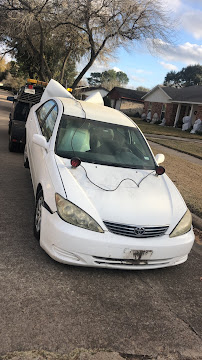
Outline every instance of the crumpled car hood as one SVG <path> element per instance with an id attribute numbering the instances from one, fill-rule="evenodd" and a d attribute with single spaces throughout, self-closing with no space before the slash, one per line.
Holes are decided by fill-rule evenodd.
<path id="1" fill-rule="evenodd" d="M 76 169 L 72 168 L 69 159 L 63 159 L 56 155 L 56 160 L 65 191 L 68 200 L 72 202 L 91 215 L 97 221 L 101 224 L 104 221 L 141 226 L 162 226 L 169 225 L 173 228 L 184 214 L 187 208 L 180 194 L 172 182 L 167 175 L 158 176 L 150 170 L 129 169 L 88 163 L 83 163 Z"/>

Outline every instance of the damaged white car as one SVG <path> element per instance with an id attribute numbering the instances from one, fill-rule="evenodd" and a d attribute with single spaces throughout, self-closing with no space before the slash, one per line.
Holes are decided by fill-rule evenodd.
<path id="1" fill-rule="evenodd" d="M 164 168 L 158 165 L 165 159 L 162 154 L 154 156 L 144 136 L 132 120 L 119 111 L 103 106 L 102 98 L 97 95 L 84 101 L 78 101 L 58 83 L 51 79 L 39 103 L 32 107 L 26 124 L 26 144 L 24 156 L 25 168 L 29 166 L 36 200 L 34 223 L 34 233 L 42 248 L 54 259 L 60 262 L 74 265 L 126 269 L 151 269 L 177 265 L 186 261 L 194 241 L 191 214 L 176 187 L 164 172 Z"/>

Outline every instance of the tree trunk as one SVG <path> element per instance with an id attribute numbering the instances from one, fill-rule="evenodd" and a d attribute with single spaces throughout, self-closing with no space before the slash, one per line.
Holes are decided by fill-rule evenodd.
<path id="1" fill-rule="evenodd" d="M 92 38 L 90 38 L 91 48 L 91 55 L 90 59 L 88 63 L 77 77 L 74 82 L 72 86 L 73 90 L 77 86 L 79 82 L 87 71 L 88 71 L 93 64 L 96 59 L 101 52 L 110 36 L 107 36 L 104 40 L 101 45 L 97 51 L 95 51 L 95 46 L 94 42 Z"/>
<path id="2" fill-rule="evenodd" d="M 92 57 L 88 63 L 77 77 L 71 87 L 73 88 L 71 89 L 75 89 L 79 82 L 82 78 L 86 72 L 87 72 L 94 62 L 96 58 L 96 55 L 93 59 Z"/>
<path id="3" fill-rule="evenodd" d="M 64 59 L 61 72 L 60 77 L 60 83 L 63 84 L 64 78 L 65 67 L 72 51 L 72 49 L 69 49 Z"/>
<path id="4" fill-rule="evenodd" d="M 41 24 L 41 21 L 39 21 L 39 25 L 41 34 L 40 39 L 40 54 L 39 52 L 40 60 L 40 69 L 39 71 L 42 77 L 41 81 L 45 81 L 48 76 L 49 81 L 50 79 L 51 81 L 52 75 L 50 69 L 45 58 L 44 49 L 44 44 L 45 40 L 44 39 L 44 35 L 43 28 Z M 47 74 L 47 77 L 44 75 Z"/>
<path id="5" fill-rule="evenodd" d="M 40 80 L 42 81 L 46 81 L 48 76 L 49 81 L 52 77 L 52 75 L 46 60 L 44 56 L 43 51 L 42 44 L 40 44 L 40 51 L 35 47 L 28 33 L 26 31 L 27 39 L 28 43 L 32 51 L 32 56 L 37 56 L 38 59 L 40 64 L 40 68 L 39 72 Z M 47 77 L 46 75 L 47 72 Z"/>

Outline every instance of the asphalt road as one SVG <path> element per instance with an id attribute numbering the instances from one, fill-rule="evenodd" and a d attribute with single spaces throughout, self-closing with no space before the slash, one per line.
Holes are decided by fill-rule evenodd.
<path id="1" fill-rule="evenodd" d="M 149 359 L 173 354 L 173 359 L 202 359 L 202 309 L 201 305 L 202 285 L 202 251 L 196 244 L 192 250 L 187 262 L 179 266 L 165 269 L 149 271 L 121 271 L 74 267 L 60 264 L 51 259 L 40 247 L 33 234 L 34 199 L 29 171 L 23 167 L 23 153 L 8 153 L 8 114 L 11 104 L 5 101 L 5 94 L 1 89 L 0 94 L 0 260 L 0 355 L 15 351 L 42 349 L 63 354 L 71 352 L 75 348 L 93 349 L 97 348 L 115 351 L 124 354 L 130 354 L 132 359 L 142 358 Z"/>

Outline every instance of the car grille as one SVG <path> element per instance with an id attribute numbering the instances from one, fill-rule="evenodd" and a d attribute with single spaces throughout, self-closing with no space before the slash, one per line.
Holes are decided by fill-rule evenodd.
<path id="1" fill-rule="evenodd" d="M 110 232 L 114 233 L 115 234 L 125 236 L 137 238 L 144 238 L 160 236 L 164 235 L 168 228 L 168 226 L 151 226 L 153 227 L 142 226 L 128 225 L 104 221 L 104 223 Z"/>

